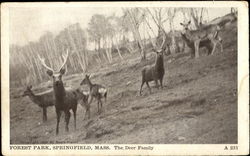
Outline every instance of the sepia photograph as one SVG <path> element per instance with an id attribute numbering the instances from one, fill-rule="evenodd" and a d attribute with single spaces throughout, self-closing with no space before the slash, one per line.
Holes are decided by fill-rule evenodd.
<path id="1" fill-rule="evenodd" d="M 137 151 L 144 150 L 154 150 L 152 145 L 181 145 L 230 144 L 235 145 L 239 144 L 239 123 L 241 116 L 249 112 L 247 100 L 240 103 L 239 91 L 239 84 L 242 79 L 239 68 L 249 77 L 246 64 L 238 65 L 248 59 L 247 49 L 239 51 L 243 38 L 239 38 L 239 32 L 248 40 L 248 33 L 242 33 L 239 21 L 245 22 L 247 16 L 240 16 L 240 8 L 236 5 L 205 5 L 200 6 L 196 5 L 168 5 L 168 2 L 160 3 L 152 3 L 123 5 L 108 3 L 86 3 L 39 3 L 22 3 L 6 4 L 6 13 L 1 5 L 1 15 L 7 13 L 6 24 L 1 17 L 2 29 L 1 42 L 5 45 L 1 51 L 2 62 L 1 67 L 2 72 L 1 89 L 5 86 L 4 92 L 8 92 L 2 102 L 2 109 L 8 110 L 1 114 L 8 124 L 6 128 L 7 134 L 8 150 L 14 150 L 22 145 L 52 145 L 59 144 L 63 145 L 76 144 L 91 150 L 131 150 L 135 147 Z M 239 146 L 223 146 L 222 150 L 238 150 Z M 118 146 L 122 144 L 147 145 L 143 146 Z M 103 146 L 87 146 L 91 144 L 105 145 Z M 248 83 L 244 79 L 243 88 Z M 8 56 L 4 63 L 3 56 Z M 249 120 L 244 125 L 249 127 Z M 111 144 L 118 145 L 110 147 Z M 244 96 L 249 93 L 244 92 Z"/>

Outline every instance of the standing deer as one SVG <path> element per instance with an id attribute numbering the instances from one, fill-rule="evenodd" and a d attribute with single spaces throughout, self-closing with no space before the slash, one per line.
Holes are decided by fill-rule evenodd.
<path id="1" fill-rule="evenodd" d="M 78 89 L 74 92 L 77 99 L 77 103 L 80 104 L 81 104 L 81 106 L 85 108 L 85 115 L 84 119 L 85 121 L 87 114 L 88 116 L 88 120 L 90 117 L 90 104 L 88 102 L 89 92 L 83 92 Z"/>
<path id="2" fill-rule="evenodd" d="M 53 79 L 53 87 L 55 99 L 55 106 L 57 119 L 56 132 L 57 136 L 59 132 L 59 126 L 61 114 L 62 110 L 63 111 L 65 115 L 65 123 L 66 121 L 65 129 L 68 133 L 69 129 L 68 126 L 70 118 L 70 112 L 71 108 L 73 110 L 74 118 L 74 127 L 76 130 L 76 118 L 77 104 L 77 100 L 73 92 L 65 89 L 64 86 L 62 79 L 62 75 L 64 75 L 66 70 L 63 68 L 66 63 L 68 56 L 68 49 L 67 52 L 66 56 L 63 55 L 63 59 L 64 59 L 62 66 L 60 67 L 58 71 L 56 71 L 46 65 L 44 57 L 43 60 L 38 54 L 38 57 L 42 64 L 47 70 L 47 74 Z"/>
<path id="3" fill-rule="evenodd" d="M 217 44 L 218 42 L 221 46 L 221 51 L 223 51 L 222 42 L 221 44 L 221 39 L 218 35 L 218 34 L 220 30 L 220 26 L 218 25 L 211 25 L 203 26 L 199 29 L 195 30 L 190 30 L 189 27 L 191 23 L 191 21 L 190 20 L 187 24 L 179 23 L 184 27 L 185 31 L 185 35 L 187 39 L 194 43 L 195 57 L 198 58 L 199 56 L 199 52 L 200 42 L 204 40 L 210 40 L 208 41 L 212 44 L 212 48 L 210 52 L 209 52 L 212 56 L 214 52 Z"/>
<path id="4" fill-rule="evenodd" d="M 106 102 L 107 96 L 107 90 L 104 86 L 97 84 L 92 84 L 92 82 L 90 80 L 90 75 L 88 75 L 86 74 L 84 79 L 81 81 L 80 85 L 85 85 L 85 84 L 89 86 L 89 97 L 88 104 L 90 105 L 93 99 L 93 98 L 97 99 L 98 113 L 100 113 L 100 109 L 102 108 L 102 100 L 100 99 L 105 98 L 105 102 Z"/>
<path id="5" fill-rule="evenodd" d="M 25 91 L 24 91 L 22 96 L 24 97 L 25 96 L 29 96 L 29 97 L 33 103 L 37 104 L 38 106 L 42 108 L 43 112 L 43 122 L 47 121 L 47 107 L 52 106 L 54 106 L 54 97 L 53 92 L 48 92 L 41 94 L 39 94 L 35 95 L 31 89 L 32 89 L 32 85 L 29 86 L 28 85 Z"/>
<path id="6" fill-rule="evenodd" d="M 159 50 L 153 49 L 153 53 L 154 51 L 156 55 L 155 62 L 153 65 L 144 67 L 142 70 L 142 82 L 140 90 L 140 96 L 141 94 L 142 88 L 145 82 L 146 82 L 147 85 L 149 89 L 150 94 L 151 93 L 151 89 L 148 82 L 153 81 L 155 81 L 157 88 L 159 88 L 158 83 L 158 79 L 160 82 L 161 88 L 163 88 L 163 79 L 165 72 L 164 65 L 163 54 L 167 46 L 166 41 L 166 34 L 164 34 L 164 38 L 162 42 L 162 44 Z"/>
<path id="7" fill-rule="evenodd" d="M 194 47 L 194 42 L 188 39 L 185 34 L 181 33 L 181 37 L 182 39 L 190 49 L 194 52 L 195 48 Z M 212 50 L 212 46 L 210 40 L 208 39 L 204 40 L 202 40 L 199 45 L 201 49 L 203 47 L 204 47 L 208 49 L 208 51 L 211 51 Z"/>

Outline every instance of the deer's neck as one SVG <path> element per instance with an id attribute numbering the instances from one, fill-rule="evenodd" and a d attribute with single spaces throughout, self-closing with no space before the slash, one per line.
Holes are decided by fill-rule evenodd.
<path id="1" fill-rule="evenodd" d="M 40 104 L 40 100 L 38 96 L 36 96 L 32 91 L 30 95 L 29 96 L 29 97 L 31 100 L 33 102 L 37 104 Z"/>
<path id="2" fill-rule="evenodd" d="M 156 58 L 155 64 L 155 68 L 158 69 L 164 69 L 164 65 L 163 56 Z"/>
<path id="3" fill-rule="evenodd" d="M 66 95 L 66 93 L 63 83 L 59 85 L 53 85 L 54 92 L 56 100 L 57 101 L 62 101 L 63 100 L 65 95 Z"/>
<path id="4" fill-rule="evenodd" d="M 186 34 L 182 34 L 182 38 L 186 43 L 189 47 L 192 46 L 192 42 L 187 38 Z"/>
<path id="5" fill-rule="evenodd" d="M 91 90 L 93 86 L 93 85 L 90 80 L 87 82 L 87 86 L 88 85 Z"/>
<path id="6" fill-rule="evenodd" d="M 192 34 L 190 30 L 186 30 L 185 33 L 186 38 L 190 40 L 192 40 Z"/>

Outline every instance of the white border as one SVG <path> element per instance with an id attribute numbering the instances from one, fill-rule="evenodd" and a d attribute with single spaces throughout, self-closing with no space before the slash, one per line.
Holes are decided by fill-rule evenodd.
<path id="1" fill-rule="evenodd" d="M 1 84 L 2 130 L 2 155 L 40 155 L 44 154 L 77 155 L 81 154 L 94 155 L 123 155 L 125 154 L 134 155 L 138 154 L 143 155 L 165 155 L 169 154 L 174 155 L 238 155 L 245 155 L 249 153 L 249 87 L 248 89 L 249 81 L 248 61 L 249 57 L 249 43 L 248 7 L 248 3 L 243 1 L 220 1 L 200 2 L 194 1 L 196 2 L 111 2 L 72 2 L 36 3 L 2 3 L 1 8 Z M 146 146 L 153 146 L 155 150 L 149 151 L 138 150 L 132 151 L 121 150 L 72 150 L 62 151 L 64 150 L 57 151 L 53 150 L 45 151 L 33 150 L 29 151 L 15 150 L 10 150 L 10 125 L 9 118 L 10 120 L 9 107 L 9 8 L 12 7 L 205 7 L 238 7 L 238 145 L 238 150 L 224 150 L 225 145 L 229 147 L 235 144 L 157 144 L 143 145 Z M 128 144 L 119 144 L 119 146 L 125 146 Z M 81 144 L 69 144 L 78 146 Z M 113 149 L 113 145 L 108 145 Z M 87 144 L 93 147 L 94 149 L 94 145 Z M 56 145 L 50 145 L 51 147 Z"/>

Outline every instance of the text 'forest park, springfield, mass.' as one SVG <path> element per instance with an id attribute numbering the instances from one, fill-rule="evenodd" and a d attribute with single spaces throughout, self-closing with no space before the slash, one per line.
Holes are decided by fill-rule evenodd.
<path id="1" fill-rule="evenodd" d="M 109 145 L 103 146 L 81 146 L 79 145 L 75 146 L 71 145 L 65 146 L 57 145 L 59 146 L 54 145 L 56 146 L 41 145 L 37 145 L 31 146 L 32 145 L 28 146 L 10 146 L 10 150 L 94 150 L 92 149 L 97 150 L 153 150 L 153 146 L 138 146 L 140 145 L 134 146 L 130 146 L 126 145 L 126 146 L 117 145 L 107 146 Z"/>

